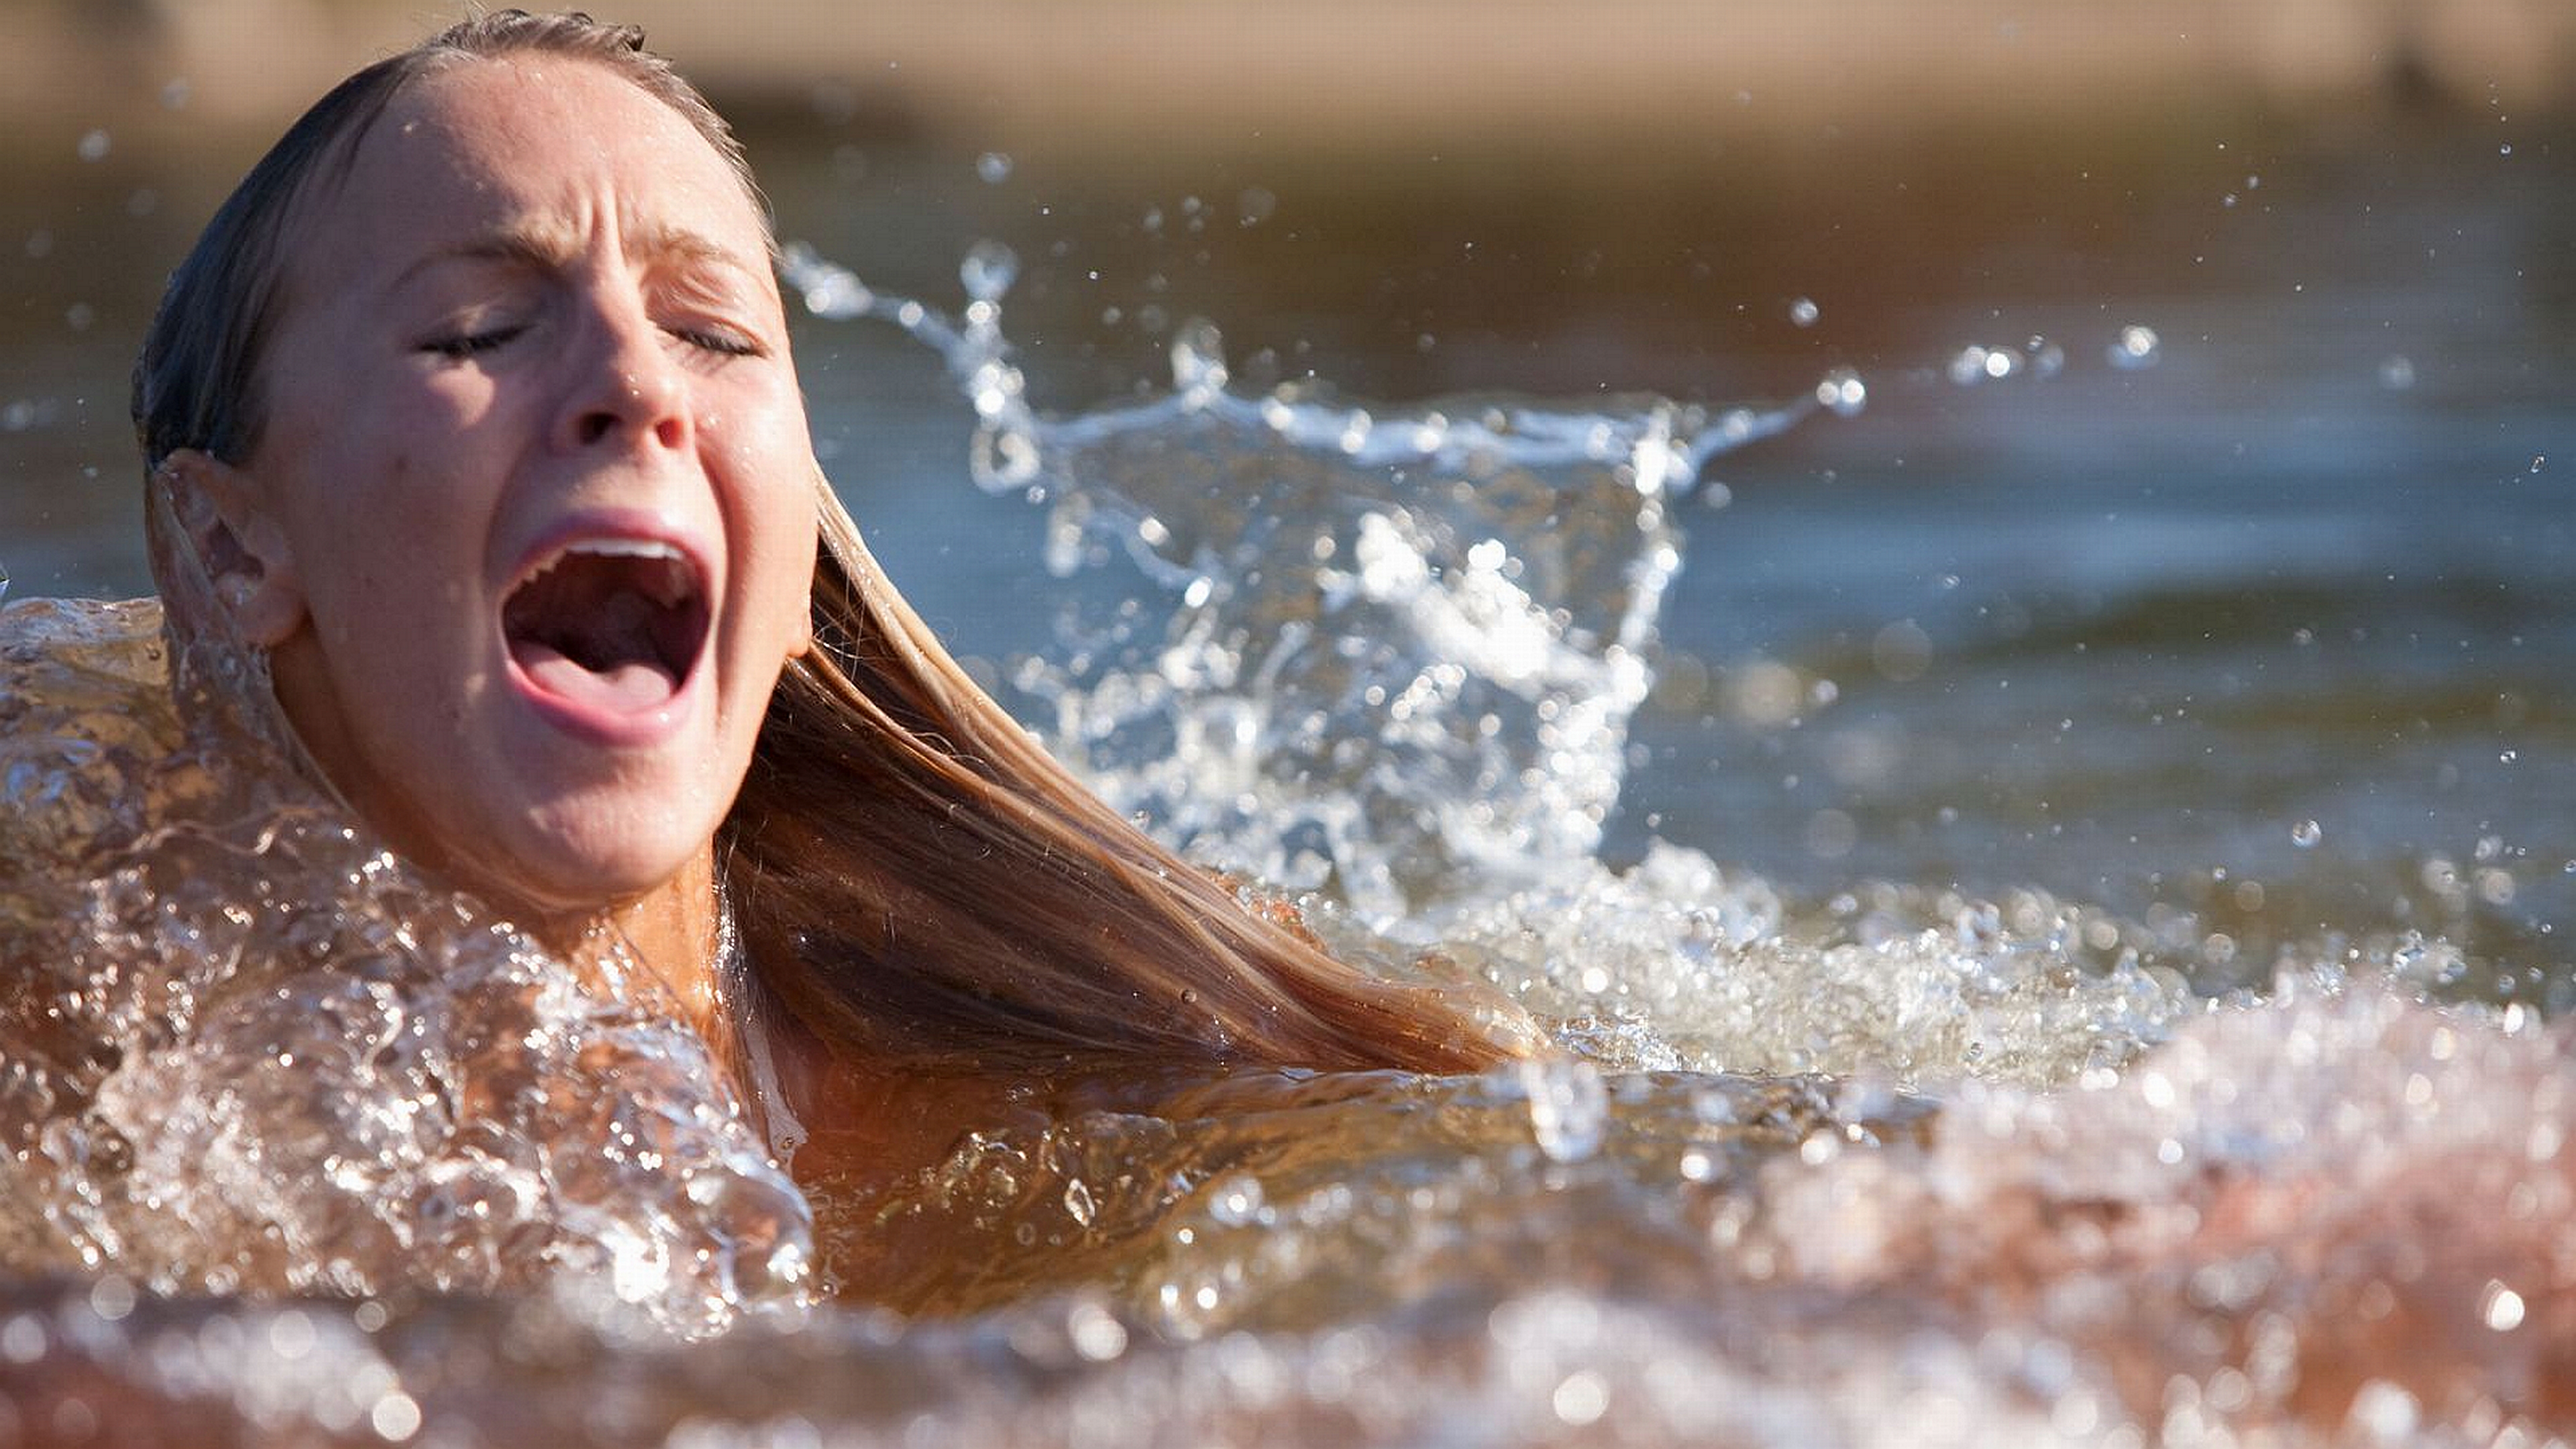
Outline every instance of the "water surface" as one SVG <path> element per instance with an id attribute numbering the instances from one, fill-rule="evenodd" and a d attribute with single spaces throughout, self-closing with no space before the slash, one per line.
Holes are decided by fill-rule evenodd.
<path id="1" fill-rule="evenodd" d="M 763 160 L 787 230 L 876 289 L 953 317 L 998 300 L 950 365 L 884 321 L 810 319 L 799 344 L 828 466 L 908 595 L 1066 755 L 1196 854 L 1302 893 L 1313 925 L 1354 960 L 1472 972 L 1528 1003 L 1574 1056 L 1481 1078 L 1247 1078 L 977 1134 L 914 1181 L 779 1183 L 688 1051 L 349 840 L 191 786 L 193 890 L 152 875 L 168 844 L 85 814 L 102 865 L 20 890 L 53 946 L 28 963 L 118 1054 L 43 1059 L 14 1027 L 14 1080 L 79 1089 L 77 1128 L 15 1141 L 0 1431 L 40 1440 L 181 1424 L 245 1442 L 1116 1443 L 2531 1442 L 2576 1431 L 2567 939 L 2575 882 L 2567 311 L 2576 294 L 2560 137 L 2488 117 L 2393 114 L 2342 136 L 2218 115 L 2148 140 L 2067 135 L 1931 153 L 1864 134 L 1755 158 L 1251 157 L 1097 170 L 892 143 L 805 120 Z M 0 535 L 19 595 L 140 589 L 112 397 L 152 266 L 80 246 L 177 227 L 102 170 L 15 206 L 52 231 L 0 384 L 10 447 Z M 148 619 L 71 615 L 13 661 L 11 791 L 52 829 L 67 785 L 166 792 L 177 723 L 126 708 L 154 746 L 102 760 L 96 698 L 155 698 Z M 499 1019 L 534 1024 L 505 1134 L 483 1141 L 422 1071 Z M 288 862 L 337 906 L 301 918 L 340 969 L 318 974 L 230 916 L 246 862 Z M 241 1189 L 310 1159 L 320 1185 L 269 1204 Z M 226 1288 L 371 1296 L 237 1305 Z M 384 1181 L 438 1210 L 388 1211 Z M 909 1326 L 850 1304 L 934 1310 Z"/>

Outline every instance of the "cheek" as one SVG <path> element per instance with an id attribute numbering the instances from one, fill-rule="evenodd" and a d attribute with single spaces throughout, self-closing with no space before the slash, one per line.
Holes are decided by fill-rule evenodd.
<path id="1" fill-rule="evenodd" d="M 816 499 L 817 471 L 808 449 L 801 410 L 779 408 L 764 419 L 757 435 L 722 438 L 727 474 L 738 482 L 731 494 L 732 526 L 741 542 L 737 562 L 752 572 L 747 580 L 749 601 L 759 611 L 764 628 L 787 632 L 802 639 L 818 534 Z"/>

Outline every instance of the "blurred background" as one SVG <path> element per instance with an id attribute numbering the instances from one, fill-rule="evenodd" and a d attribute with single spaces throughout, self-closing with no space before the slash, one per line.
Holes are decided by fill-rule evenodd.
<path id="1" fill-rule="evenodd" d="M 1459 392 L 1731 402 L 1798 398 L 1833 366 L 1860 370 L 1870 405 L 1723 458 L 1682 519 L 1689 538 L 1613 853 L 1660 834 L 1760 870 L 1831 913 L 1873 888 L 2056 891 L 2163 924 L 2207 976 L 2260 979 L 2278 942 L 2431 929 L 2469 944 L 2461 990 L 2563 994 L 2576 917 L 2576 289 L 2576 7 L 2563 0 L 1767 0 L 1308 0 L 1034 0 L 865 4 L 622 4 L 740 126 L 788 239 L 803 239 L 879 288 L 955 305 L 958 258 L 990 238 L 1021 259 L 1006 323 L 1042 406 L 1076 411 L 1162 385 L 1174 328 L 1212 319 L 1247 386 L 1311 378 L 1353 398 L 1417 400 Z M 222 194 L 300 107 L 343 73 L 450 17 L 419 0 L 4 0 L 0 28 L 0 554 L 15 596 L 143 592 L 124 373 L 164 276 Z M 1059 589 L 1038 568 L 1039 511 L 967 484 L 968 411 L 928 355 L 889 329 L 813 322 L 799 340 L 824 460 L 904 588 L 963 653 L 994 662 L 1045 644 Z"/>

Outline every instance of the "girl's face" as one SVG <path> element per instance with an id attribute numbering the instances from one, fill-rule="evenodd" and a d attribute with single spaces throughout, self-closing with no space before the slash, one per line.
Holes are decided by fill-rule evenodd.
<path id="1" fill-rule="evenodd" d="M 606 68 L 576 59 L 523 57 L 466 62 L 408 85 L 355 148 L 343 183 L 318 186 L 290 240 L 279 321 L 260 374 L 265 419 L 257 452 L 223 473 L 241 547 L 257 561 L 247 631 L 267 645 L 285 712 L 331 781 L 401 850 L 504 899 L 550 912 L 608 904 L 649 892 L 705 848 L 736 794 L 782 663 L 805 647 L 816 536 L 816 474 L 763 223 L 730 167 L 680 115 Z"/>

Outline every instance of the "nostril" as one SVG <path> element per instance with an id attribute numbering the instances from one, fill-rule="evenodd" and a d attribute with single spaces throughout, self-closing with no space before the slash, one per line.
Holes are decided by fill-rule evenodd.
<path id="1" fill-rule="evenodd" d="M 582 445 L 587 446 L 596 444 L 606 437 L 616 428 L 618 420 L 614 414 L 606 411 L 594 411 L 583 414 L 577 425 L 577 435 Z"/>

